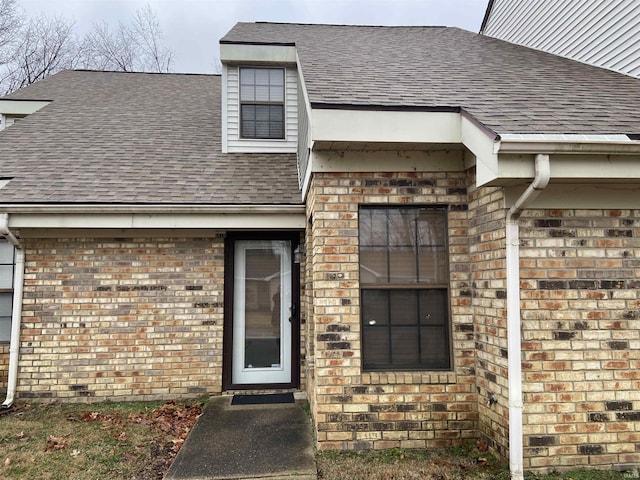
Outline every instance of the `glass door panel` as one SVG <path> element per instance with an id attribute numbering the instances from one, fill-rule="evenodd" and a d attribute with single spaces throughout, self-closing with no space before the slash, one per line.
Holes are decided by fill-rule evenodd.
<path id="1" fill-rule="evenodd" d="M 292 305 L 291 290 L 291 242 L 284 240 L 238 240 L 235 244 L 233 328 L 233 344 L 232 379 L 235 384 L 291 383 L 291 332 L 290 309 Z"/>

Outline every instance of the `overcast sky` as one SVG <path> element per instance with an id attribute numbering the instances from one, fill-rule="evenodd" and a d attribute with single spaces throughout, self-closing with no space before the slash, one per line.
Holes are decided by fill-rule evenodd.
<path id="1" fill-rule="evenodd" d="M 120 20 L 127 20 L 141 7 L 149 3 L 157 15 L 167 45 L 174 53 L 173 71 L 187 73 L 210 73 L 214 71 L 218 52 L 218 41 L 237 21 L 264 21 L 283 22 L 385 25 L 435 25 L 456 26 L 478 33 L 488 0 L 17 0 L 30 16 L 42 13 L 62 15 L 74 20 L 77 31 L 83 34 L 93 23 L 104 20 L 114 25 Z"/>

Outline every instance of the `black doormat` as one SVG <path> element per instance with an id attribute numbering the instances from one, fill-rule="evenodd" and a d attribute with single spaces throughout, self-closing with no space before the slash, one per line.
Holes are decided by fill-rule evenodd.
<path id="1" fill-rule="evenodd" d="M 280 393 L 280 394 L 242 395 L 234 395 L 232 400 L 231 405 L 244 405 L 267 404 L 278 404 L 293 403 L 295 402 L 293 393 Z"/>

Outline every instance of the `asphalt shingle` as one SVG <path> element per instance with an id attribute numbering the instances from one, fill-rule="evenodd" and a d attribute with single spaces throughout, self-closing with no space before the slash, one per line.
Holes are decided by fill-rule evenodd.
<path id="1" fill-rule="evenodd" d="M 221 147 L 221 78 L 214 75 L 151 74 L 83 71 L 65 71 L 4 97 L 10 99 L 53 100 L 49 105 L 0 133 L 0 177 L 13 178 L 0 192 L 0 203 L 36 203 L 189 204 L 301 204 L 295 154 L 223 154 Z"/>
<path id="2" fill-rule="evenodd" d="M 274 43 L 295 44 L 300 61 L 310 102 L 318 106 L 327 104 L 398 108 L 409 107 L 456 107 L 463 108 L 496 133 L 539 133 L 552 134 L 590 133 L 595 134 L 640 133 L 640 80 L 609 71 L 456 28 L 444 27 L 392 27 L 253 23 L 239 23 L 222 39 L 221 43 Z"/>

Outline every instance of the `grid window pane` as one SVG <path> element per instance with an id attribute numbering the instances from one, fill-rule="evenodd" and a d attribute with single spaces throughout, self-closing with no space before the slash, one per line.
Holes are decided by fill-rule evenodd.
<path id="1" fill-rule="evenodd" d="M 389 267 L 386 247 L 363 247 L 360 251 L 360 281 L 363 283 L 388 283 L 389 279 L 388 267 Z"/>
<path id="2" fill-rule="evenodd" d="M 383 290 L 367 290 L 362 292 L 363 304 L 362 310 L 363 320 L 366 326 L 372 326 L 387 325 L 389 322 L 389 295 L 387 291 Z"/>
<path id="3" fill-rule="evenodd" d="M 248 138 L 283 138 L 284 134 L 283 127 L 283 107 L 280 105 L 250 105 L 242 105 L 241 109 L 242 123 L 241 121 L 242 136 Z"/>
<path id="4" fill-rule="evenodd" d="M 13 295 L 9 292 L 0 293 L 0 317 L 10 317 L 12 314 L 12 299 Z"/>
<path id="5" fill-rule="evenodd" d="M 396 291 L 390 291 L 390 310 L 391 316 L 390 320 L 392 324 L 401 325 L 418 325 L 418 292 L 415 290 L 398 290 Z"/>
<path id="6" fill-rule="evenodd" d="M 252 68 L 240 68 L 241 137 L 246 138 L 281 139 L 285 136 L 284 121 L 284 69 Z"/>
<path id="7" fill-rule="evenodd" d="M 385 246 L 386 250 L 387 240 L 387 216 L 385 210 L 377 209 L 362 209 L 359 214 L 360 228 L 359 233 L 361 246 Z"/>
<path id="8" fill-rule="evenodd" d="M 416 213 L 414 209 L 406 209 L 401 210 L 390 210 L 388 214 L 389 216 L 389 246 L 412 246 L 416 244 Z"/>
<path id="9" fill-rule="evenodd" d="M 269 69 L 269 81 L 271 85 L 282 86 L 284 85 L 284 70 L 282 69 Z"/>
<path id="10" fill-rule="evenodd" d="M 447 332 L 445 327 L 423 327 L 420 329 L 421 355 L 421 363 L 432 365 L 433 368 L 442 369 L 449 368 L 450 364 L 449 345 L 447 337 Z"/>
<path id="11" fill-rule="evenodd" d="M 0 288 L 5 289 L 9 289 L 13 288 L 13 265 L 0 265 Z"/>
<path id="12" fill-rule="evenodd" d="M 13 296 L 11 292 L 5 292 L 0 294 L 0 342 L 9 342 L 10 340 L 11 319 L 12 311 L 12 304 Z"/>
<path id="13" fill-rule="evenodd" d="M 448 258 L 446 240 L 446 211 L 438 208 L 404 207 L 391 208 L 381 207 L 361 207 L 359 214 L 360 266 L 360 279 L 362 294 L 363 365 L 365 369 L 382 370 L 450 369 L 450 358 L 448 304 Z"/>
<path id="14" fill-rule="evenodd" d="M 4 240 L 0 240 L 0 264 L 12 264 L 14 261 L 14 247 L 8 241 Z"/>
<path id="15" fill-rule="evenodd" d="M 420 291 L 419 296 L 420 322 L 423 325 L 437 325 L 439 326 L 446 325 L 448 317 L 447 300 L 447 294 L 446 290 L 442 289 L 440 290 L 424 290 Z"/>
<path id="16" fill-rule="evenodd" d="M 363 353 L 365 357 L 365 368 L 368 365 L 389 365 L 389 336 L 386 328 L 374 327 L 364 328 L 363 335 Z"/>
<path id="17" fill-rule="evenodd" d="M 419 364 L 419 360 L 420 356 L 418 338 L 418 327 L 396 327 L 391 330 L 391 338 L 392 364 L 400 367 L 405 366 L 409 367 Z"/>
<path id="18" fill-rule="evenodd" d="M 435 212 L 424 209 L 420 209 L 418 213 L 418 244 L 422 246 L 443 246 L 446 242 L 446 217 L 440 212 Z"/>
<path id="19" fill-rule="evenodd" d="M 418 254 L 419 281 L 423 283 L 434 284 L 446 284 L 448 275 L 448 266 L 447 253 L 445 247 L 426 246 L 424 247 L 419 247 Z"/>
<path id="20" fill-rule="evenodd" d="M 419 279 L 417 278 L 416 251 L 413 246 L 408 246 L 406 247 L 396 247 L 389 250 L 390 275 L 389 280 L 390 283 L 402 284 L 415 283 Z"/>
<path id="21" fill-rule="evenodd" d="M 11 317 L 6 317 L 0 316 L 0 342 L 5 343 L 9 342 L 10 340 L 11 321 Z"/>

